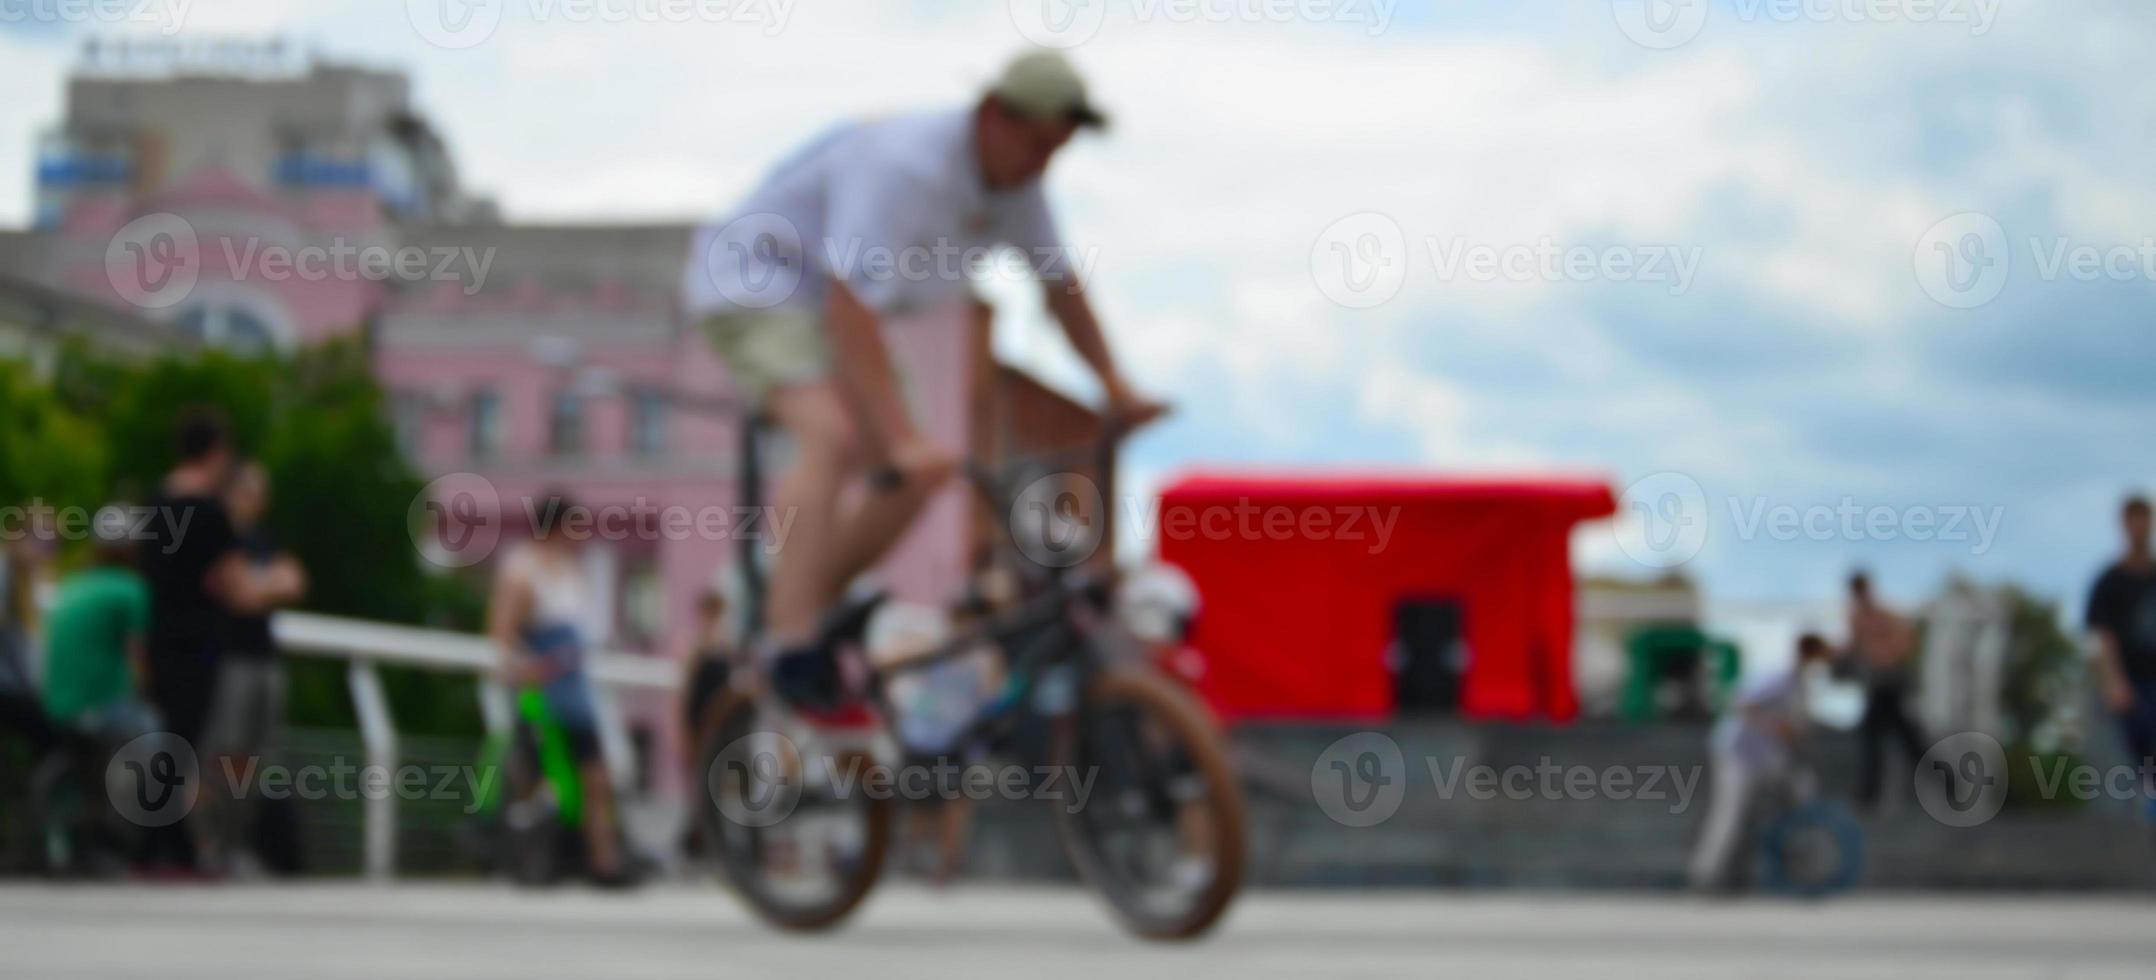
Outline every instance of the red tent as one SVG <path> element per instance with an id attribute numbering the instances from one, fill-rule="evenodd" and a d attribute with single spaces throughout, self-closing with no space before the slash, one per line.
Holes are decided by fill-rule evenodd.
<path id="1" fill-rule="evenodd" d="M 1577 713 L 1570 666 L 1573 624 L 1568 536 L 1576 522 L 1612 515 L 1615 505 L 1607 484 L 1589 480 L 1200 474 L 1183 477 L 1162 492 L 1156 530 L 1161 558 L 1190 574 L 1202 598 L 1192 643 L 1207 659 L 1204 693 L 1224 718 L 1388 719 L 1394 712 L 1394 681 L 1385 657 L 1401 603 L 1430 599 L 1457 603 L 1468 660 L 1457 703 L 1468 718 L 1571 718 Z"/>

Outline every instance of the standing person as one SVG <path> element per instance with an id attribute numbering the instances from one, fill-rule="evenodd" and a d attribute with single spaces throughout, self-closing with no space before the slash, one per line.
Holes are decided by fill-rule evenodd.
<path id="1" fill-rule="evenodd" d="M 1876 601 L 1868 575 L 1859 571 L 1849 578 L 1849 657 L 1853 658 L 1866 692 L 1866 705 L 1860 728 L 1860 766 L 1857 799 L 1858 807 L 1867 810 L 1877 805 L 1886 781 L 1885 757 L 1890 740 L 1900 745 L 1912 770 L 1925 754 L 1924 739 L 1908 713 L 1907 702 L 1912 686 L 1917 634 L 1911 621 Z"/>
<path id="2" fill-rule="evenodd" d="M 738 653 L 726 637 L 728 603 L 724 595 L 715 589 L 699 598 L 695 630 L 685 662 L 682 715 L 686 736 L 681 743 L 692 758 L 701 748 L 695 743 L 706 711 L 718 696 L 728 687 Z"/>
<path id="3" fill-rule="evenodd" d="M 222 499 L 234 454 L 223 421 L 213 412 L 196 408 L 182 413 L 177 432 L 178 461 L 148 505 L 159 518 L 149 522 L 138 550 L 142 573 L 149 586 L 151 614 L 147 648 L 148 694 L 168 731 L 192 745 L 200 743 L 211 709 L 223 647 L 227 640 L 230 609 L 263 607 L 276 582 L 255 572 L 245 560 Z M 196 871 L 196 851 L 189 820 L 153 829 L 150 860 L 153 867 L 187 873 Z"/>
<path id="4" fill-rule="evenodd" d="M 584 660 L 594 641 L 593 606 L 575 542 L 563 526 L 578 506 L 561 492 L 547 492 L 534 512 L 533 541 L 503 556 L 488 608 L 488 634 L 502 657 L 500 672 L 506 683 L 519 690 L 538 690 L 565 737 L 579 770 L 588 867 L 593 880 L 608 886 L 630 882 L 616 829 L 612 783 L 601 751 L 595 700 Z"/>
<path id="5" fill-rule="evenodd" d="M 2122 556 L 2102 573 L 2091 591 L 2084 619 L 2098 646 L 2094 667 L 2103 703 L 2117 720 L 2135 765 L 2149 766 L 2156 757 L 2156 558 L 2151 555 L 2151 505 L 2145 497 L 2135 496 L 2127 500 L 2120 512 L 2126 547 Z M 2144 811 L 2150 822 L 2156 822 L 2156 780 L 2144 784 Z"/>
<path id="6" fill-rule="evenodd" d="M 1796 753 L 1808 733 L 1809 717 L 1804 688 L 1806 669 L 1831 657 L 1831 648 L 1821 637 L 1808 633 L 1798 640 L 1796 661 L 1791 667 L 1765 672 L 1739 685 L 1726 714 L 1715 726 L 1710 737 L 1712 792 L 1708 813 L 1690 865 L 1689 878 L 1694 889 L 1708 892 L 1729 887 L 1754 806 L 1763 792 L 1801 775 Z"/>
<path id="7" fill-rule="evenodd" d="M 262 523 L 269 501 L 269 475 L 259 462 L 249 461 L 235 467 L 223 498 L 242 559 L 262 585 L 248 605 L 232 608 L 205 734 L 203 761 L 214 772 L 240 771 L 265 756 L 283 719 L 286 697 L 285 678 L 270 625 L 271 612 L 304 599 L 307 579 L 298 561 L 278 547 Z M 253 868 L 263 856 L 253 844 L 268 829 L 263 824 L 273 813 L 288 818 L 289 809 L 215 793 L 205 794 L 208 853 L 203 856 L 210 867 Z"/>
<path id="8" fill-rule="evenodd" d="M 1108 415 L 1128 425 L 1143 424 L 1165 409 L 1137 395 L 1116 364 L 1084 289 L 1061 246 L 1040 179 L 1054 156 L 1078 130 L 1105 126 L 1080 77 L 1062 55 L 1043 51 L 1018 57 L 986 93 L 966 106 L 843 124 L 785 158 L 727 221 L 698 231 L 683 276 L 681 305 L 698 320 L 746 394 L 767 409 L 792 440 L 791 463 L 773 495 L 777 507 L 800 516 L 772 568 L 759 658 L 775 662 L 774 686 L 796 704 L 825 705 L 839 698 L 841 672 L 832 652 L 816 648 L 818 620 L 853 578 L 885 554 L 960 461 L 914 426 L 881 329 L 888 318 L 964 297 L 969 278 L 948 259 L 1008 243 L 1026 252 L 1050 311 L 1075 349 L 1102 382 Z"/>
<path id="9" fill-rule="evenodd" d="M 34 759 L 43 758 L 56 743 L 55 733 L 40 703 L 40 694 L 32 679 L 28 661 L 29 632 L 25 618 L 30 605 L 29 585 L 34 579 L 32 558 L 39 544 L 27 534 L 18 540 L 0 543 L 0 734 L 14 733 L 27 741 Z"/>

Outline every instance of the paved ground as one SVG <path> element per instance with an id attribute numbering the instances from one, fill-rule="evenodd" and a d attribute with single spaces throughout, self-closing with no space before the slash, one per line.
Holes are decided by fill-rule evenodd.
<path id="1" fill-rule="evenodd" d="M 1096 980 L 1444 976 L 1475 977 L 1716 978 L 2148 978 L 2156 961 L 2156 902 L 2052 898 L 1998 899 L 1870 898 L 1817 905 L 1754 902 L 1720 905 L 1663 897 L 1303 892 L 1247 895 L 1220 932 L 1195 946 L 1153 946 L 1119 936 L 1085 895 L 1073 891 L 962 887 L 946 894 L 890 887 L 838 934 L 806 939 L 775 934 L 754 923 L 720 889 L 674 885 L 622 897 L 575 889 L 536 894 L 483 885 L 314 885 L 291 887 L 64 887 L 0 884 L 0 975 L 27 980 L 113 978 L 446 978 L 450 980 L 592 978 L 843 977 L 1066 976 Z"/>

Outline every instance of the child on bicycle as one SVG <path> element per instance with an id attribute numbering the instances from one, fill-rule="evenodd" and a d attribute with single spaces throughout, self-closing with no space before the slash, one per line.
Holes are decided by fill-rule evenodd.
<path id="1" fill-rule="evenodd" d="M 592 878 L 603 885 L 630 883 L 616 827 L 611 777 L 601 751 L 595 700 L 584 657 L 595 641 L 594 609 L 569 524 L 577 505 L 563 493 L 549 491 L 534 511 L 533 541 L 503 556 L 489 603 L 488 633 L 502 657 L 501 675 L 513 688 L 539 691 L 578 766 L 587 859 Z"/>
<path id="2" fill-rule="evenodd" d="M 1765 671 L 1741 683 L 1724 715 L 1711 734 L 1712 790 L 1709 812 L 1689 869 L 1692 887 L 1704 891 L 1727 887 L 1757 801 L 1769 791 L 1804 777 L 1795 755 L 1808 734 L 1809 718 L 1804 689 L 1807 667 L 1831 659 L 1835 651 L 1817 634 L 1805 634 L 1798 640 L 1795 664 L 1783 669 Z"/>

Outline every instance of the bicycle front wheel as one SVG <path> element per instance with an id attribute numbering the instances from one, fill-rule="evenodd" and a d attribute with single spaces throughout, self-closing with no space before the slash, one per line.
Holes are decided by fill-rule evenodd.
<path id="1" fill-rule="evenodd" d="M 1104 670 L 1093 679 L 1076 710 L 1058 722 L 1052 747 L 1053 764 L 1092 782 L 1091 796 L 1081 801 L 1056 801 L 1057 830 L 1065 851 L 1083 879 L 1102 896 L 1125 928 L 1150 939 L 1185 939 L 1201 935 L 1218 921 L 1240 886 L 1243 870 L 1246 819 L 1239 784 L 1216 724 L 1206 710 L 1168 678 L 1141 666 L 1120 666 Z"/>

